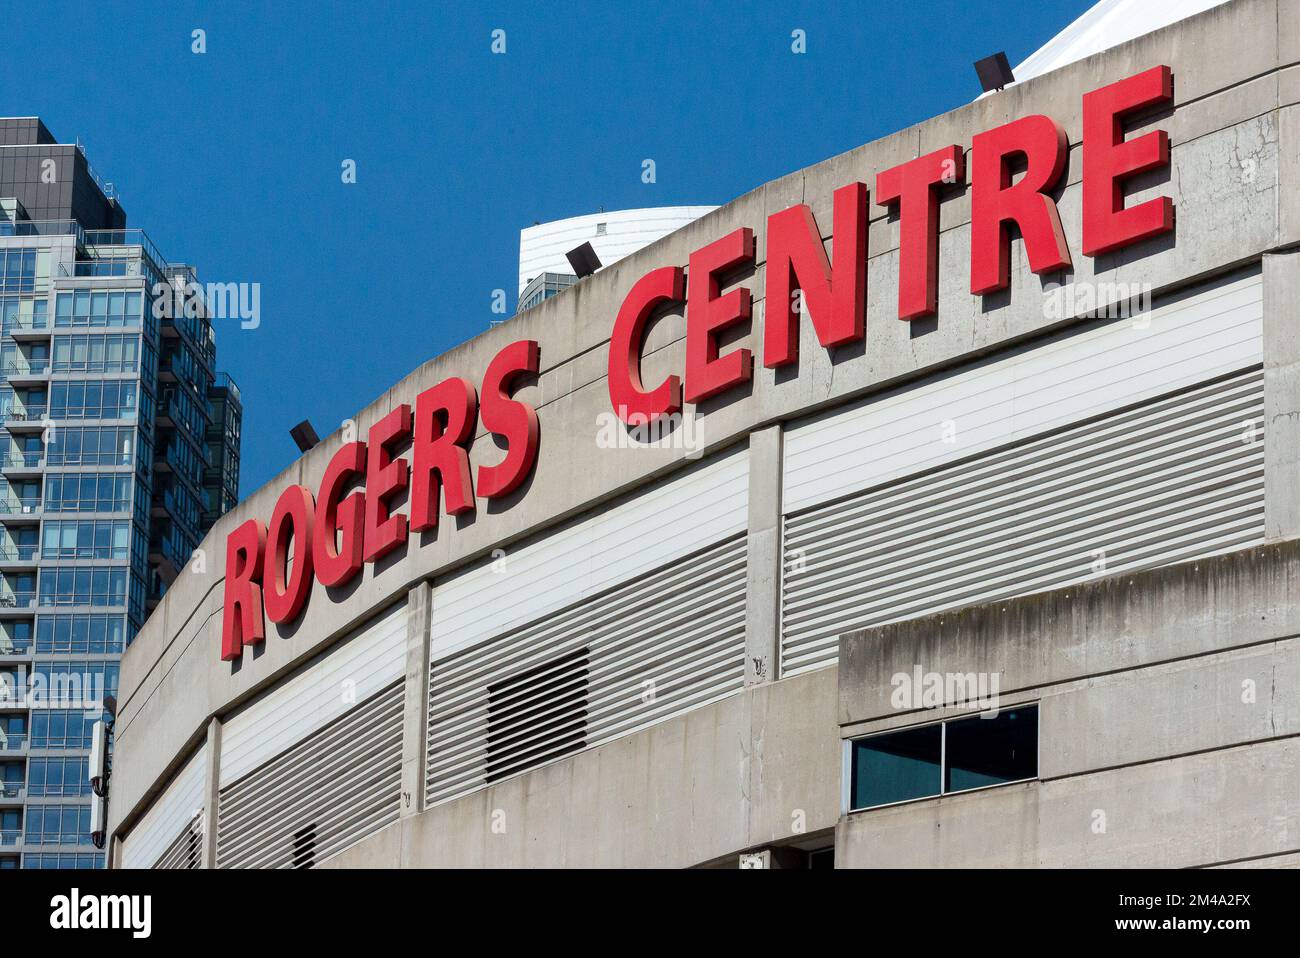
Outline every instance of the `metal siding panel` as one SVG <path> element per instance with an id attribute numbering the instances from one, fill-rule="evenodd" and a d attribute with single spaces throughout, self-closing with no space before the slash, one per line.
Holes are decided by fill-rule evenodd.
<path id="1" fill-rule="evenodd" d="M 387 611 L 329 649 L 306 668 L 256 700 L 228 720 L 223 726 L 220 780 L 223 786 L 277 755 L 405 674 L 407 610 L 404 602 Z M 352 695 L 344 696 L 344 687 L 349 687 Z"/>
<path id="2" fill-rule="evenodd" d="M 434 593 L 431 657 L 435 660 L 507 632 L 673 561 L 746 528 L 748 504 L 748 447 L 743 445 L 605 510 L 584 517 L 547 536 L 509 551 L 502 561 L 509 577 L 503 577 L 495 561 L 486 561 L 437 583 Z M 495 601 L 508 586 L 509 602 Z"/>
<path id="3" fill-rule="evenodd" d="M 175 775 L 172 780 L 128 834 L 122 849 L 122 868 L 149 868 L 155 865 L 174 840 L 185 831 L 192 820 L 203 813 L 207 757 L 207 746 L 205 742 Z"/>
<path id="4" fill-rule="evenodd" d="M 820 415 L 791 426 L 784 437 L 784 512 L 794 513 L 828 501 L 1114 410 L 1262 362 L 1262 278 L 1257 271 L 1222 280 L 1154 308 L 1144 328 L 1129 320 L 1111 321 L 1029 346 L 1017 352 L 908 389 Z M 953 442 L 942 441 L 945 420 L 955 424 Z"/>
<path id="5" fill-rule="evenodd" d="M 398 819 L 399 814 L 405 681 L 398 681 L 335 719 L 256 770 L 222 788 L 218 800 L 217 867 L 293 868 L 296 855 L 296 837 L 310 828 L 315 865 Z"/>
<path id="6" fill-rule="evenodd" d="M 1257 367 L 1003 450 L 786 517 L 781 674 L 792 675 L 835 663 L 841 633 L 951 608 L 1055 588 L 1092 578 L 1240 549 L 1263 541 L 1263 373 Z M 1105 551 L 1105 567 L 1094 568 L 1098 548 Z"/>
<path id="7" fill-rule="evenodd" d="M 426 792 L 431 803 L 448 801 L 498 779 L 546 762 L 528 760 L 531 753 L 547 754 L 559 701 L 571 701 L 574 685 L 582 687 L 582 740 L 578 748 L 592 747 L 724 697 L 744 687 L 746 536 L 742 533 L 703 551 L 540 621 L 431 664 Z M 531 670 L 542 671 L 536 687 L 511 689 L 511 715 L 535 715 L 536 722 L 509 722 L 509 744 L 523 756 L 517 763 L 489 766 L 490 691 Z"/>

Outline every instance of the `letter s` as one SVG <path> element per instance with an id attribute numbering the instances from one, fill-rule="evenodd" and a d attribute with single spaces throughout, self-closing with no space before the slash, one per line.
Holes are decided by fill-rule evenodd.
<path id="1" fill-rule="evenodd" d="M 485 429 L 507 441 L 508 449 L 505 459 L 495 466 L 479 466 L 476 483 L 479 496 L 489 499 L 503 497 L 515 490 L 527 477 L 535 464 L 539 441 L 539 425 L 536 411 L 531 405 L 509 398 L 509 389 L 516 378 L 524 374 L 536 374 L 539 370 L 539 347 L 536 341 L 519 341 L 504 347 L 490 363 L 483 381 L 480 402 L 480 415 Z"/>

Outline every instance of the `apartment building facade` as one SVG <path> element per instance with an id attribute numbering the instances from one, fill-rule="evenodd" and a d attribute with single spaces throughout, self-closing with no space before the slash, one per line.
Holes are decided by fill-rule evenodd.
<path id="1" fill-rule="evenodd" d="M 126 227 L 125 210 L 96 177 L 79 145 L 58 143 L 38 118 L 0 118 L 0 364 L 4 369 L 0 397 L 0 674 L 0 868 L 103 867 L 104 855 L 91 844 L 92 795 L 86 770 L 91 730 L 105 700 L 117 696 L 119 658 L 217 517 L 233 506 L 238 494 L 238 441 L 241 410 L 235 383 L 215 373 L 215 333 L 203 310 L 174 310 L 175 292 L 196 280 L 192 268 L 168 263 L 143 230 Z"/>

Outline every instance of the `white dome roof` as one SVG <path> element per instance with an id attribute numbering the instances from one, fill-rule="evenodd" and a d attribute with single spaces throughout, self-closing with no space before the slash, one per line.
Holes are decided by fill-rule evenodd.
<path id="1" fill-rule="evenodd" d="M 1192 16 L 1222 4 L 1225 0 L 1101 0 L 1013 69 L 1016 82 L 1028 80 Z"/>

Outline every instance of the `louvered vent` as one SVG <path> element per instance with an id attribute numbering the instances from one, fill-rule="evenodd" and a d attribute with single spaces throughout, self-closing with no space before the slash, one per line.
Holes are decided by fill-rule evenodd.
<path id="1" fill-rule="evenodd" d="M 588 653 L 582 648 L 489 687 L 487 781 L 492 782 L 581 749 L 585 742 L 588 690 Z"/>
<path id="2" fill-rule="evenodd" d="M 746 539 L 742 534 L 539 621 L 434 662 L 431 667 L 427 791 L 430 803 L 446 801 L 513 774 L 712 702 L 743 687 L 746 563 Z M 500 596 L 484 595 L 483 602 L 500 601 Z"/>
<path id="3" fill-rule="evenodd" d="M 1259 544 L 1264 538 L 1263 372 L 1255 368 L 914 478 L 888 484 L 786 518 L 781 674 L 790 676 L 836 662 L 840 633 L 959 606 L 1041 591 L 1108 574 L 1178 562 Z"/>
<path id="4" fill-rule="evenodd" d="M 201 861 L 203 834 L 202 815 L 193 818 L 169 846 L 155 865 L 154 869 L 196 869 L 200 867 Z"/>
<path id="5" fill-rule="evenodd" d="M 217 857 L 218 867 L 311 867 L 399 818 L 404 685 L 399 681 L 356 706 L 267 763 L 221 790 L 219 800 Z"/>

